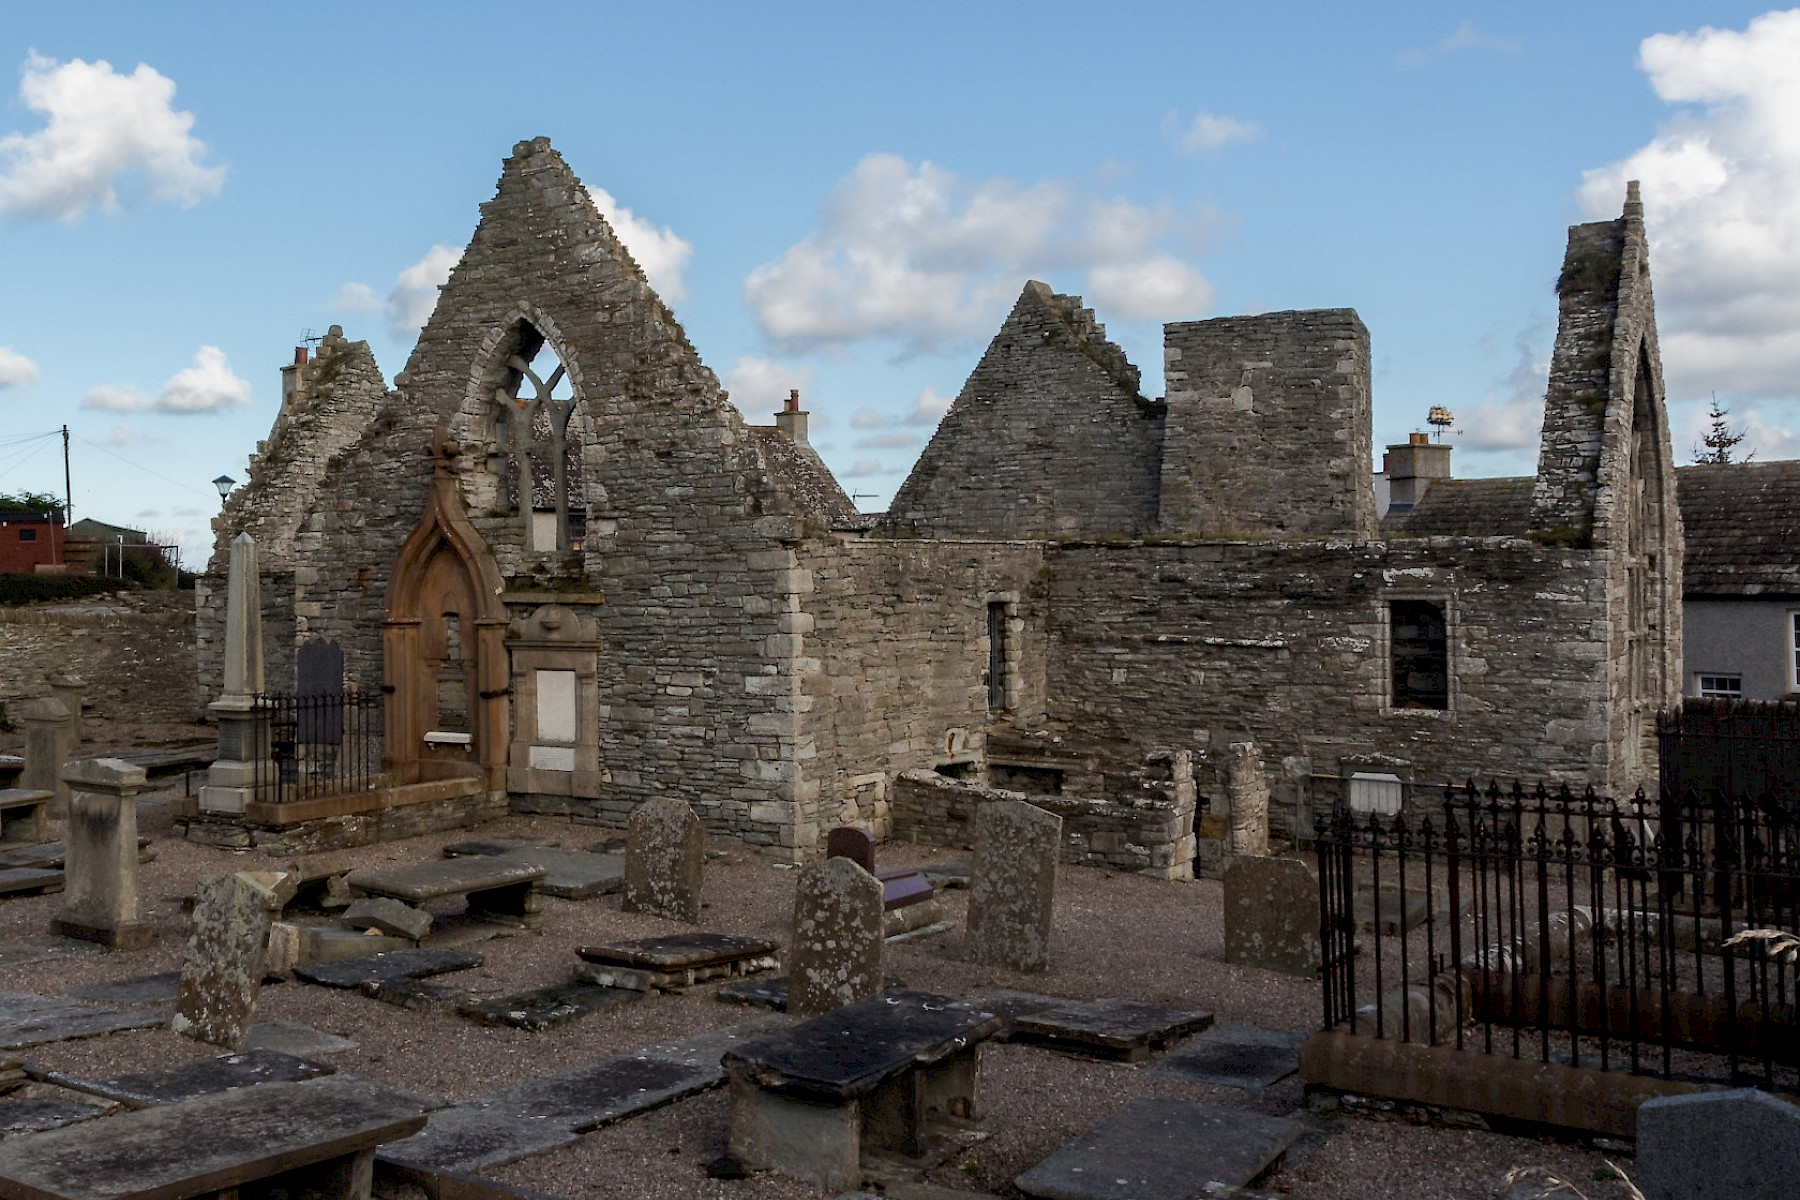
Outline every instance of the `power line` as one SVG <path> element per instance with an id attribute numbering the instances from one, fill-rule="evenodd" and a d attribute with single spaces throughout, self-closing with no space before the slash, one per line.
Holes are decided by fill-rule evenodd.
<path id="1" fill-rule="evenodd" d="M 83 437 L 77 437 L 83 444 L 100 451 L 134 468 L 174 486 L 205 496 L 206 493 L 197 488 L 159 473 L 116 453 L 107 447 Z"/>

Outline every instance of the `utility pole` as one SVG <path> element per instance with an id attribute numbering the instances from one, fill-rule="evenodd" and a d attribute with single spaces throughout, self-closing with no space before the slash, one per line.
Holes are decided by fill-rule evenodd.
<path id="1" fill-rule="evenodd" d="M 65 423 L 61 428 L 65 474 L 65 531 L 72 520 L 72 490 L 70 482 L 69 450 L 70 444 L 69 428 Z"/>

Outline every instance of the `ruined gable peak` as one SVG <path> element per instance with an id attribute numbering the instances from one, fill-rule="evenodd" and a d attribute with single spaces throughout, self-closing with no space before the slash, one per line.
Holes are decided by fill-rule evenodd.
<path id="1" fill-rule="evenodd" d="M 1123 390 L 1133 397 L 1141 399 L 1141 373 L 1119 346 L 1107 339 L 1104 325 L 1098 322 L 1092 309 L 1084 307 L 1080 296 L 1055 293 L 1047 284 L 1028 279 L 1002 332 L 1022 332 L 1027 328 L 1035 328 L 1050 336 L 1062 335 L 1075 348 L 1091 360 Z"/>

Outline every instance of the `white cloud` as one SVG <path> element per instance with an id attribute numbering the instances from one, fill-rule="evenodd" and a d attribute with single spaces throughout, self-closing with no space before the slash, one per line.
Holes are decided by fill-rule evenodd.
<path id="1" fill-rule="evenodd" d="M 1465 19 L 1452 34 L 1429 48 L 1408 48 L 1397 53 L 1394 60 L 1396 66 L 1405 69 L 1422 67 L 1447 56 L 1464 50 L 1484 50 L 1502 53 L 1514 53 L 1522 49 L 1523 41 L 1520 37 L 1490 34 L 1480 29 L 1471 21 Z"/>
<path id="2" fill-rule="evenodd" d="M 936 425 L 947 412 L 953 403 L 954 397 L 941 394 L 935 388 L 927 387 L 921 390 L 916 398 L 914 408 L 905 419 L 906 424 L 921 425 Z"/>
<path id="3" fill-rule="evenodd" d="M 213 346 L 202 346 L 196 354 L 194 364 L 175 373 L 153 399 L 132 385 L 103 385 L 91 389 L 81 402 L 81 408 L 120 412 L 155 412 L 178 415 L 188 415 L 248 405 L 251 393 L 251 384 L 234 373 L 223 350 Z"/>
<path id="4" fill-rule="evenodd" d="M 114 446 L 121 446 L 131 443 L 160 443 L 163 439 L 154 435 L 147 434 L 122 423 L 114 425 L 105 438 L 106 444 Z"/>
<path id="5" fill-rule="evenodd" d="M 119 75 L 107 61 L 60 63 L 33 52 L 21 68 L 20 95 L 27 108 L 48 118 L 43 128 L 30 134 L 13 133 L 0 138 L 0 214 L 75 220 L 92 208 L 118 209 L 122 184 L 130 181 L 125 195 L 133 199 L 141 191 L 151 199 L 191 206 L 221 190 L 226 169 L 202 164 L 208 148 L 191 134 L 194 114 L 174 109 L 175 83 L 141 62 L 130 75 Z"/>
<path id="6" fill-rule="evenodd" d="M 1452 437 L 1458 449 L 1475 452 L 1535 451 L 1540 441 L 1544 401 L 1548 379 L 1551 326 L 1542 320 L 1521 331 L 1514 340 L 1516 355 L 1512 369 L 1474 405 L 1456 409 L 1457 426 Z"/>
<path id="7" fill-rule="evenodd" d="M 744 296 L 765 336 L 789 350 L 828 348 L 867 339 L 897 340 L 908 352 L 933 349 L 991 332 L 1027 278 L 1078 270 L 1112 302 L 1142 313 L 1153 305 L 1149 293 L 1138 288 L 1178 281 L 1177 292 L 1190 300 L 1204 282 L 1191 267 L 1180 277 L 1163 263 L 1186 232 L 1166 206 L 1143 206 L 1121 199 L 1102 201 L 1081 197 L 1062 181 L 1043 181 L 1027 187 L 999 178 L 972 184 L 929 162 L 912 163 L 894 154 L 872 154 L 861 160 L 824 202 L 821 226 L 773 262 L 754 269 L 745 281 Z M 1127 269 L 1152 263 L 1156 270 L 1132 276 Z"/>
<path id="8" fill-rule="evenodd" d="M 853 446 L 858 449 L 882 450 L 907 448 L 918 445 L 921 439 L 916 433 L 899 430 L 892 430 L 869 434 L 856 440 Z"/>
<path id="9" fill-rule="evenodd" d="M 1256 140 L 1263 132 L 1263 127 L 1257 122 L 1200 111 L 1182 129 L 1171 113 L 1164 126 L 1177 135 L 1177 142 L 1182 152 L 1195 153 L 1220 148 L 1230 144 Z"/>
<path id="10" fill-rule="evenodd" d="M 9 347 L 0 346 L 0 388 L 23 385 L 36 381 L 40 376 L 40 371 L 36 363 L 24 355 L 16 352 Z"/>
<path id="11" fill-rule="evenodd" d="M 590 186 L 588 190 L 597 208 L 643 270 L 650 284 L 664 301 L 672 305 L 680 301 L 685 294 L 681 275 L 692 255 L 693 246 L 667 226 L 659 227 L 621 204 L 605 189 Z"/>
<path id="12" fill-rule="evenodd" d="M 1585 173 L 1579 194 L 1583 209 L 1597 217 L 1617 215 L 1628 178 L 1641 180 L 1657 288 L 1662 352 L 1671 398 L 1692 398 L 1713 391 L 1758 395 L 1792 395 L 1800 390 L 1800 203 L 1800 48 L 1800 9 L 1757 16 L 1741 31 L 1704 27 L 1695 33 L 1656 34 L 1640 43 L 1639 64 L 1659 97 L 1677 108 L 1652 141 L 1623 160 Z"/>
<path id="13" fill-rule="evenodd" d="M 787 364 L 771 359 L 754 356 L 742 356 L 725 374 L 723 382 L 734 404 L 741 412 L 753 415 L 765 414 L 782 408 L 791 390 L 802 391 L 802 408 L 807 407 L 806 394 L 812 383 L 813 373 L 810 367 Z M 816 414 L 811 424 L 824 425 Z"/>
<path id="14" fill-rule="evenodd" d="M 847 471 L 841 472 L 846 479 L 858 479 L 895 474 L 897 468 L 890 467 L 879 461 L 871 459 L 858 459 Z"/>
<path id="15" fill-rule="evenodd" d="M 888 417 L 867 406 L 862 406 L 853 415 L 850 422 L 851 428 L 861 430 L 881 429 L 888 425 Z"/>
<path id="16" fill-rule="evenodd" d="M 438 244 L 431 247 L 422 259 L 401 271 L 385 303 L 393 332 L 400 337 L 413 336 L 425 324 L 436 304 L 439 290 L 448 280 L 452 270 L 460 260 L 463 251 L 459 248 Z"/>
<path id="17" fill-rule="evenodd" d="M 1171 321 L 1203 316 L 1212 307 L 1213 291 L 1206 279 L 1188 263 L 1171 255 L 1161 254 L 1136 262 L 1094 267 L 1089 273 L 1085 299 L 1099 311 L 1129 319 Z"/>

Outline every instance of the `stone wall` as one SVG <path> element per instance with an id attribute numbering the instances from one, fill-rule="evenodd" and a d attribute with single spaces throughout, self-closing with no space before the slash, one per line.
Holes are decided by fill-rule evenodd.
<path id="1" fill-rule="evenodd" d="M 1165 327 L 1165 372 L 1168 405 L 1160 477 L 1160 524 L 1172 535 L 1211 537 L 1326 535 L 1371 536 L 1376 520 L 1371 469 L 1372 445 L 1369 334 L 1354 310 L 1343 309 L 1276 313 L 1171 324 Z"/>
<path id="2" fill-rule="evenodd" d="M 925 537 L 988 537 L 1009 539 L 1137 534 L 1154 521 L 1163 407 L 1141 397 L 1138 372 L 1076 297 L 1059 295 L 1032 280 L 988 348 L 893 500 L 883 527 L 888 532 Z"/>
<path id="3" fill-rule="evenodd" d="M 184 723 L 198 720 L 201 712 L 194 690 L 194 599 L 190 592 L 126 592 L 75 602 L 0 609 L 0 701 L 15 715 L 19 701 L 47 693 L 42 680 L 52 671 L 67 671 L 85 679 L 84 711 L 105 720 Z"/>

